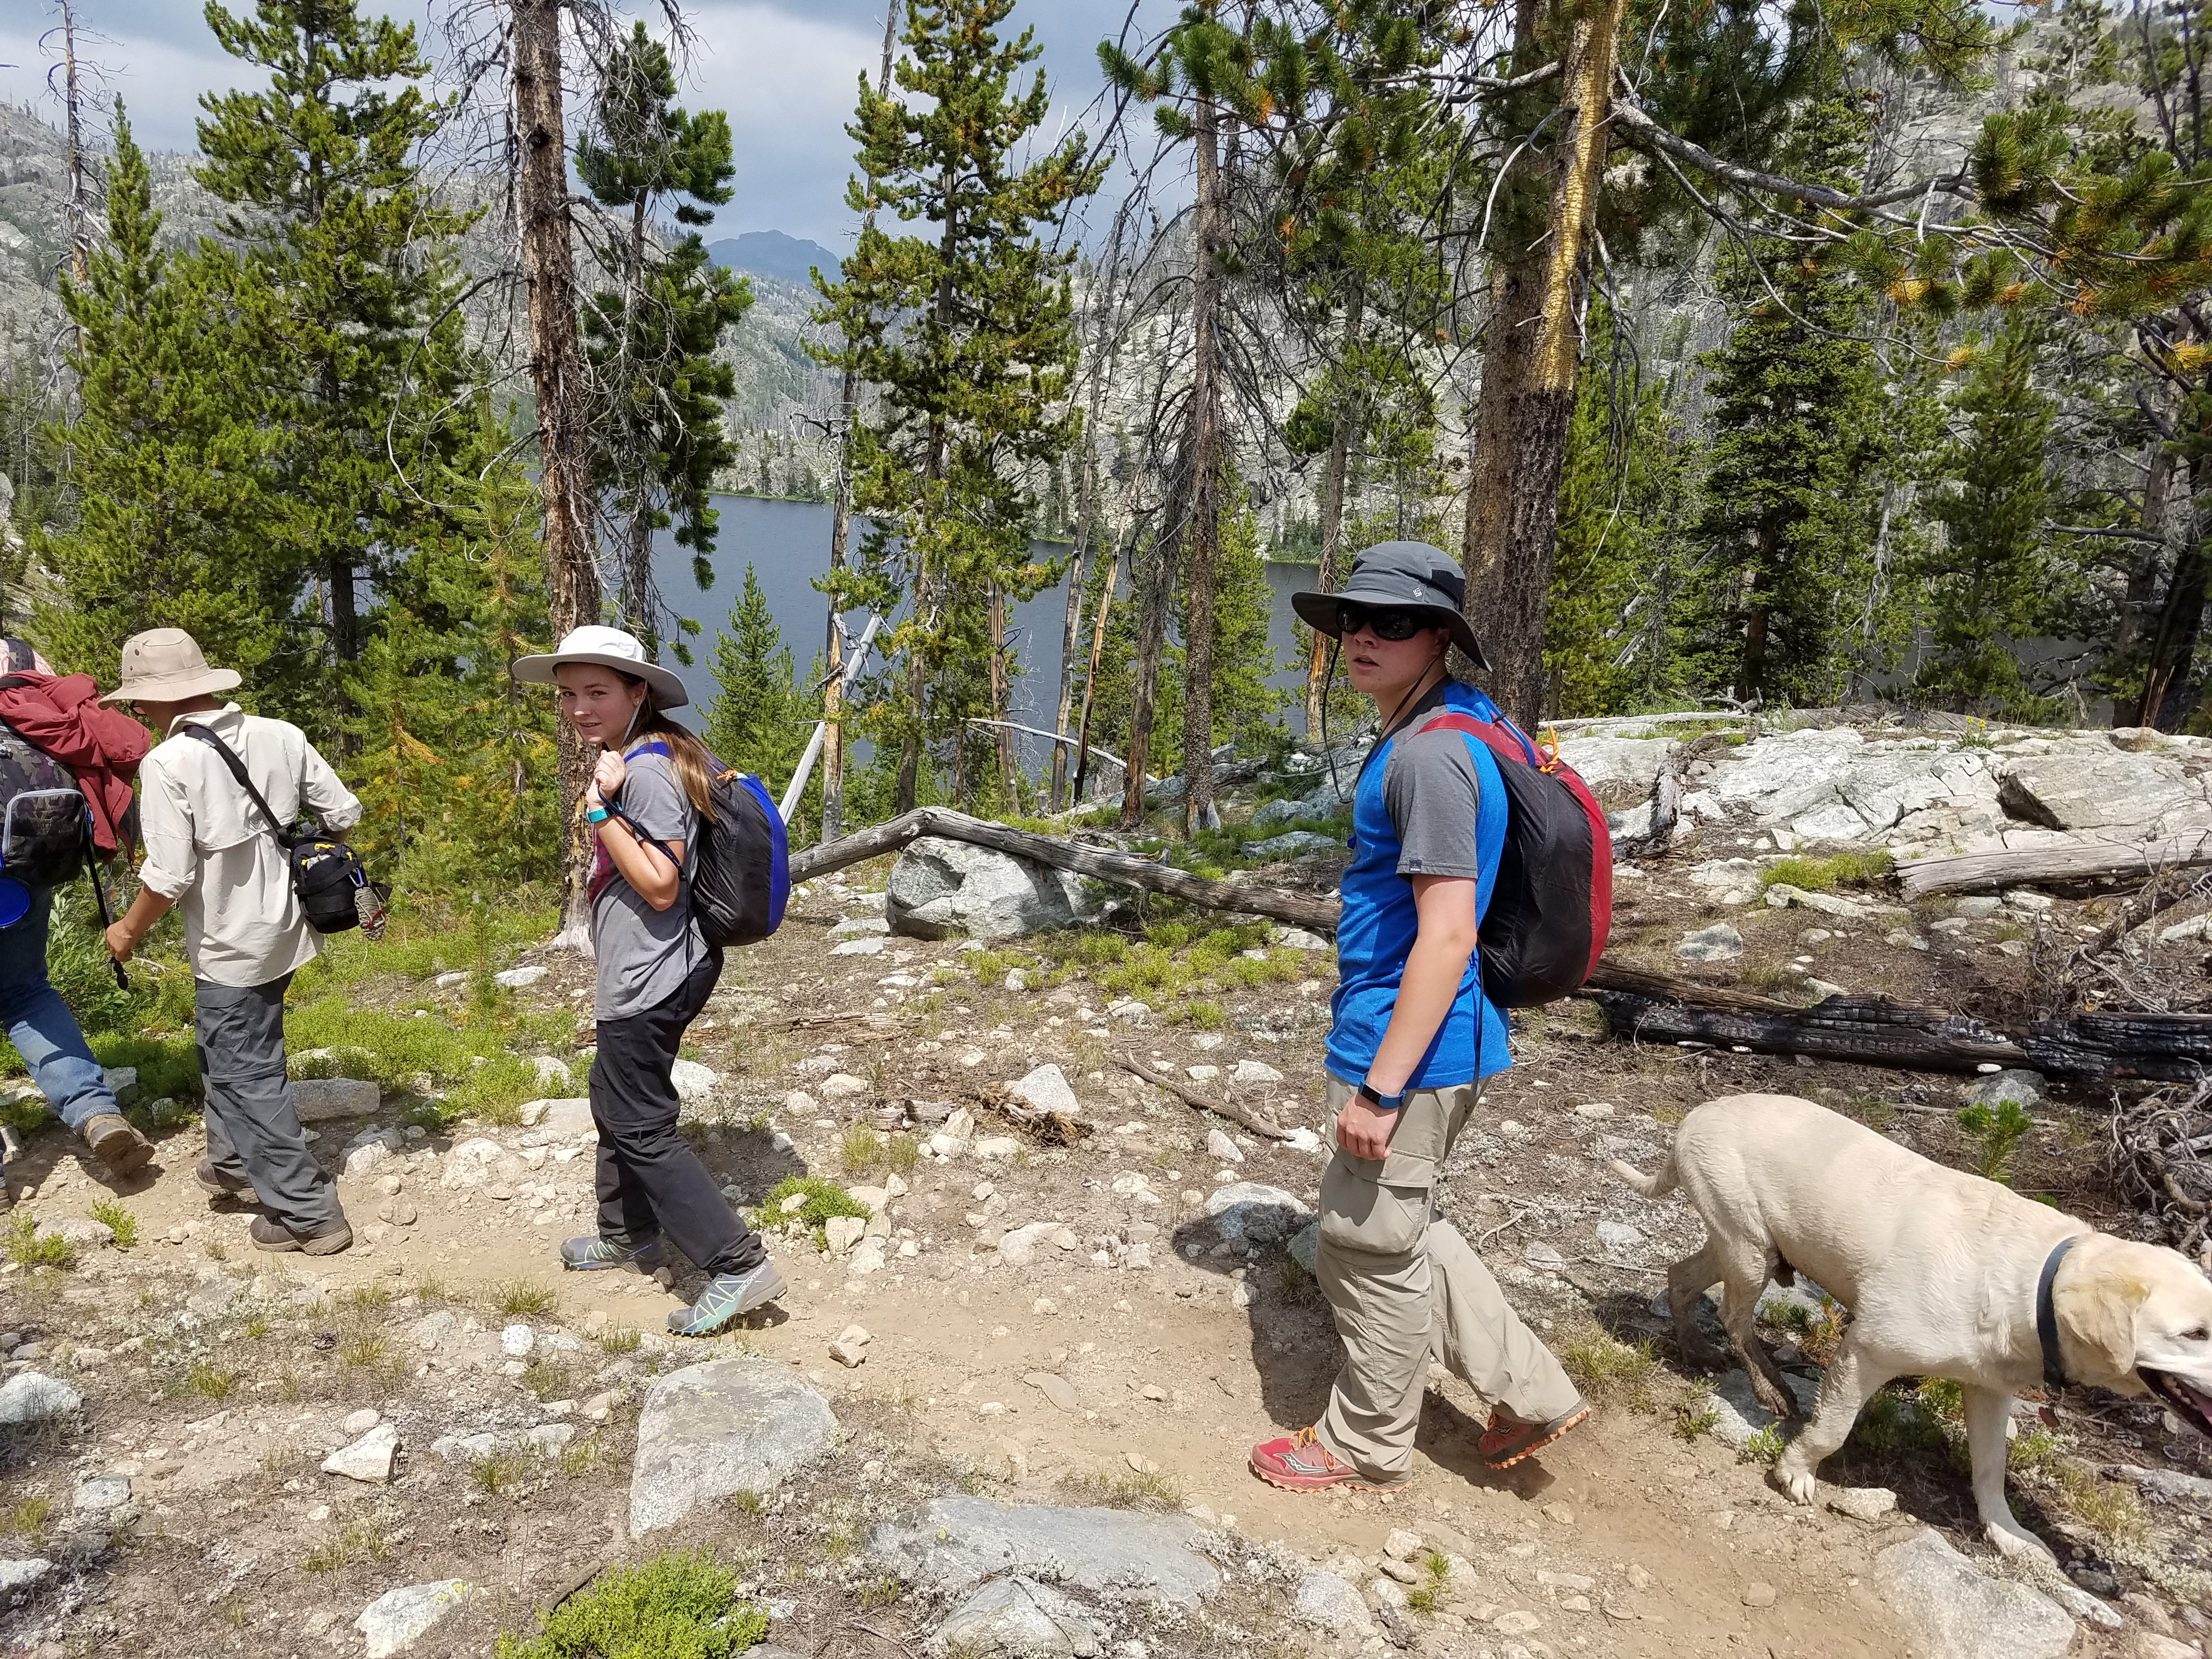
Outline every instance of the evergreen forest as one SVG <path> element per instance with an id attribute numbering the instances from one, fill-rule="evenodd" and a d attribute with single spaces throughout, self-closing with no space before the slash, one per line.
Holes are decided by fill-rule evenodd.
<path id="1" fill-rule="evenodd" d="M 95 5 L 66 7 L 56 252 L 40 273 L 55 325 L 18 331 L 0 376 L 0 463 L 12 501 L 0 625 L 107 684 L 129 634 L 175 624 L 246 677 L 249 707 L 300 723 L 364 798 L 368 854 L 418 891 L 574 880 L 575 799 L 588 761 L 507 665 L 585 622 L 617 624 L 720 688 L 693 723 L 781 797 L 825 720 L 791 830 L 828 839 L 921 804 L 1140 825 L 1147 782 L 1176 776 L 1174 831 L 1217 828 L 1215 769 L 1358 720 L 1313 636 L 1271 648 L 1269 559 L 1331 586 L 1372 542 L 1425 540 L 1462 562 L 1491 695 L 1523 723 L 1661 709 L 1905 705 L 1984 721 L 2212 732 L 2206 514 L 2212 507 L 2212 150 L 2203 120 L 2212 10 L 2195 0 L 1206 0 L 1137 13 L 1082 64 L 1048 62 L 1024 15 L 1050 0 L 896 0 L 877 58 L 852 64 L 846 245 L 797 299 L 794 418 L 764 430 L 738 410 L 733 362 L 765 300 L 708 249 L 749 168 L 678 0 L 437 0 L 424 27 L 379 15 L 374 0 L 210 1 L 204 21 L 235 78 L 202 90 L 190 185 L 208 214 L 173 224 L 126 100 L 77 90 Z M 731 492 L 826 502 L 818 625 L 787 638 L 716 519 Z M 1017 705 L 1012 612 L 1064 593 L 1060 675 Z M 708 617 L 659 547 L 736 603 Z M 1054 88 L 1071 77 L 1104 92 L 1061 119 Z"/>

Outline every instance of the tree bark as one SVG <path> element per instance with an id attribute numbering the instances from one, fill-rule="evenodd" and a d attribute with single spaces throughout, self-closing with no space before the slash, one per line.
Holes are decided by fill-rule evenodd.
<path id="1" fill-rule="evenodd" d="M 1547 236 L 1525 248 L 1510 239 L 1494 267 L 1492 316 L 1472 450 L 1464 555 L 1468 580 L 1463 609 L 1492 660 L 1492 690 L 1508 714 L 1531 726 L 1540 717 L 1546 689 L 1542 649 L 1561 475 L 1574 399 L 1586 246 L 1592 231 L 1607 143 L 1609 92 L 1614 70 L 1622 0 L 1593 0 L 1574 21 L 1562 80 Z M 1531 38 L 1536 0 L 1522 0 L 1522 41 Z"/>
<path id="2" fill-rule="evenodd" d="M 825 629 L 825 665 L 830 676 L 824 690 L 824 723 L 820 841 L 830 842 L 841 836 L 844 780 L 842 710 L 845 690 L 841 668 L 843 661 L 844 639 L 836 599 L 829 602 Z M 851 433 L 859 399 L 859 376 L 850 367 L 842 375 L 830 567 L 833 574 L 847 564 L 852 495 Z M 898 5 L 886 4 L 878 96 L 887 97 L 892 73 Z M 873 228 L 876 209 L 872 179 L 861 229 L 863 237 Z"/>
<path id="3" fill-rule="evenodd" d="M 1164 644 L 1167 617 L 1175 582 L 1171 518 L 1155 543 L 1150 558 L 1139 566 L 1133 562 L 1133 572 L 1139 573 L 1137 637 L 1132 670 L 1132 716 L 1126 756 L 1124 799 L 1120 824 L 1126 830 L 1140 826 L 1145 811 L 1145 776 L 1149 766 L 1157 684 Z"/>
<path id="4" fill-rule="evenodd" d="M 1339 369 L 1343 378 L 1322 478 L 1321 558 L 1317 586 L 1325 592 L 1334 586 L 1343 576 L 1342 540 L 1348 460 L 1360 428 L 1364 402 L 1349 386 L 1351 362 L 1364 325 L 1364 276 L 1356 272 L 1346 296 Z M 1318 742 L 1330 638 L 1316 631 L 1312 644 L 1304 700 L 1305 728 L 1309 743 Z"/>
<path id="5" fill-rule="evenodd" d="M 2151 641 L 2144 685 L 2134 724 L 2142 726 L 2165 728 L 2178 726 L 2187 711 L 2186 699 L 2198 635 L 2202 630 L 2211 568 L 2197 504 L 2207 483 L 2212 464 L 2199 456 L 2190 460 L 2179 540 L 2166 595 Z"/>
<path id="6" fill-rule="evenodd" d="M 544 541 L 551 629 L 556 641 L 574 628 L 599 620 L 601 592 L 590 536 L 589 489 L 577 427 L 582 391 L 568 188 L 560 40 L 561 0 L 510 0 L 513 110 L 516 125 L 516 194 L 529 321 L 532 388 L 537 406 L 544 515 Z M 565 720 L 556 727 L 561 820 L 565 827 L 562 940 L 587 950 L 589 846 L 579 808 L 592 757 Z"/>
<path id="7" fill-rule="evenodd" d="M 1196 161 L 1195 242 L 1194 255 L 1194 381 L 1184 471 L 1189 483 L 1183 526 L 1186 592 L 1183 726 L 1184 836 L 1219 827 L 1212 773 L 1212 697 L 1214 598 L 1221 511 L 1221 400 L 1218 332 L 1223 277 L 1221 261 L 1224 216 L 1216 106 L 1211 96 L 1194 99 L 1194 137 Z"/>

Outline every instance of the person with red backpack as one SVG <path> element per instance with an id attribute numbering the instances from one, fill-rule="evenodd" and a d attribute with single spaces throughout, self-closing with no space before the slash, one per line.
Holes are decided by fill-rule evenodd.
<path id="1" fill-rule="evenodd" d="M 667 1316 L 672 1334 L 708 1337 L 786 1293 L 786 1280 L 678 1128 L 680 1105 L 672 1071 L 685 1030 L 703 1008 L 722 970 L 724 944 L 746 939 L 745 930 L 717 927 L 703 892 L 708 839 L 726 846 L 745 801 L 718 792 L 732 777 L 690 732 L 663 712 L 689 702 L 678 677 L 648 659 L 640 641 L 615 628 L 588 624 L 570 631 L 554 652 L 518 658 L 512 671 L 517 681 L 556 684 L 560 716 L 599 754 L 582 805 L 595 840 L 589 890 L 596 974 L 596 1048 L 587 1087 L 597 1133 L 598 1232 L 561 1245 L 562 1264 L 572 1271 L 637 1270 L 659 1273 L 671 1242 L 708 1276 L 696 1302 Z"/>
<path id="2" fill-rule="evenodd" d="M 1360 552 L 1342 592 L 1294 593 L 1297 614 L 1338 644 L 1353 687 L 1375 701 L 1380 731 L 1353 789 L 1352 860 L 1343 874 L 1337 945 L 1340 980 L 1327 1048 L 1327 1099 L 1336 1149 L 1322 1180 L 1316 1277 L 1334 1316 L 1346 1358 L 1319 1423 L 1254 1447 L 1249 1466 L 1261 1479 L 1289 1490 L 1392 1491 L 1407 1482 L 1431 1352 L 1493 1406 L 1480 1454 L 1496 1468 L 1517 1462 L 1584 1420 L 1588 1408 L 1555 1358 L 1520 1320 L 1464 1236 L 1434 1212 L 1442 1168 L 1474 1110 L 1481 1080 L 1511 1065 L 1498 987 L 1486 984 L 1482 944 L 1507 851 L 1510 788 L 1491 739 L 1513 732 L 1487 696 L 1448 673 L 1450 647 L 1487 666 L 1461 607 L 1464 576 L 1448 556 L 1425 544 L 1392 541 Z M 1589 952 L 1587 911 L 1579 949 Z"/>

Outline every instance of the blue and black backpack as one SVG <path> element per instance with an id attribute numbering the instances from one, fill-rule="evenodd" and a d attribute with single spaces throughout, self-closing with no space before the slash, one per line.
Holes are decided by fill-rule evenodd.
<path id="1" fill-rule="evenodd" d="M 691 914 L 707 943 L 718 948 L 747 945 L 765 939 L 781 925 L 789 894 L 787 828 L 765 785 L 757 777 L 724 766 L 717 760 L 708 782 L 712 816 L 702 814 L 690 872 Z M 674 860 L 672 848 L 638 834 Z M 667 754 L 666 746 L 655 742 L 650 750 Z"/>

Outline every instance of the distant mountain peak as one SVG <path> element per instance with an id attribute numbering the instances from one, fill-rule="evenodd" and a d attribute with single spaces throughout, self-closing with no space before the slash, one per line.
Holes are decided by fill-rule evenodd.
<path id="1" fill-rule="evenodd" d="M 775 280 L 804 286 L 811 285 L 810 269 L 818 266 L 834 280 L 842 264 L 836 256 L 813 241 L 796 238 L 777 230 L 750 232 L 708 245 L 708 254 L 718 265 Z"/>

